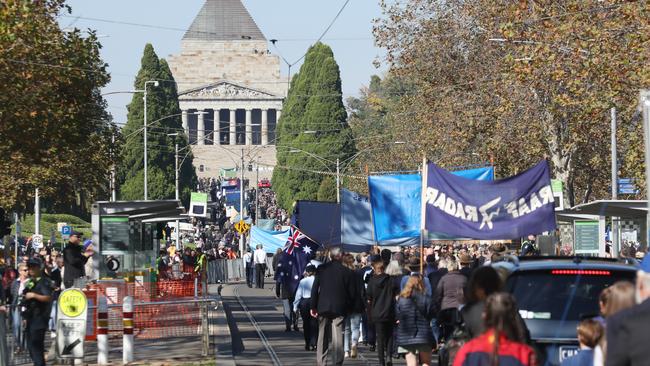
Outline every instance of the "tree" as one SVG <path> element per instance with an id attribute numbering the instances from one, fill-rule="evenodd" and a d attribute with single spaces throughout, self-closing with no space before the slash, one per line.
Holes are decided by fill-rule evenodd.
<path id="1" fill-rule="evenodd" d="M 188 201 L 191 190 L 196 184 L 196 176 L 192 163 L 193 157 L 189 148 L 185 148 L 188 144 L 187 136 L 183 132 L 176 85 L 168 65 L 164 59 L 159 59 L 150 43 L 144 49 L 141 66 L 133 86 L 138 90 L 143 90 L 146 81 L 159 81 L 159 87 L 147 84 L 148 164 L 148 199 L 165 199 L 174 198 L 175 186 L 175 159 L 174 142 L 178 143 L 181 150 L 179 158 L 182 162 L 180 166 L 179 184 L 183 201 Z M 144 104 L 142 93 L 134 94 L 128 109 L 127 122 L 122 131 L 125 138 L 121 164 L 118 173 L 118 179 L 121 184 L 120 191 L 120 198 L 126 200 L 138 200 L 144 198 L 144 155 L 143 136 Z M 178 136 L 167 136 L 171 133 L 178 133 Z"/>
<path id="2" fill-rule="evenodd" d="M 647 2 L 631 2 L 588 0 L 544 1 L 472 1 L 412 0 L 405 3 L 382 4 L 386 16 L 375 25 L 376 41 L 386 49 L 390 72 L 410 80 L 417 87 L 417 93 L 402 97 L 398 106 L 387 113 L 393 123 L 392 129 L 405 140 L 417 142 L 417 150 L 445 166 L 466 165 L 476 154 L 486 161 L 493 157 L 497 165 L 497 176 L 513 175 L 545 157 L 549 159 L 555 177 L 563 181 L 568 205 L 608 196 L 609 107 L 616 106 L 619 110 L 619 135 L 623 151 L 634 151 L 633 146 L 624 146 L 629 139 L 639 89 L 650 82 L 649 71 L 641 65 L 647 64 L 649 32 L 645 31 L 650 7 Z"/>
<path id="3" fill-rule="evenodd" d="M 321 182 L 317 194 L 317 200 L 325 202 L 336 202 L 337 195 L 336 188 L 337 190 L 335 179 L 330 176 L 326 176 Z"/>
<path id="4" fill-rule="evenodd" d="M 288 210 L 297 199 L 317 199 L 319 189 L 326 173 L 334 173 L 336 159 L 343 161 L 350 158 L 355 152 L 351 131 L 347 122 L 347 115 L 342 99 L 340 72 L 332 51 L 328 46 L 319 42 L 309 48 L 299 72 L 293 76 L 287 98 L 284 105 L 277 138 L 277 157 L 278 163 L 273 174 L 273 185 L 278 197 L 278 203 Z"/>
<path id="5" fill-rule="evenodd" d="M 62 11 L 70 11 L 61 0 L 39 1 L 4 1 L 0 9 L 0 121 L 0 205 L 5 208 L 25 212 L 32 204 L 35 188 L 39 188 L 39 195 L 54 209 L 89 211 L 89 202 L 108 198 L 109 171 L 113 160 L 111 138 L 117 131 L 105 109 L 106 104 L 99 91 L 110 79 L 99 53 L 101 47 L 94 32 L 64 31 L 58 25 L 57 18 Z"/>

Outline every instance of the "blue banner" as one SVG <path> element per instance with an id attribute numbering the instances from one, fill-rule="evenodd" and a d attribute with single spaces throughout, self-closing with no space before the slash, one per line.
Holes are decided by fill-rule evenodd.
<path id="1" fill-rule="evenodd" d="M 421 199 L 422 183 L 420 174 L 413 174 L 409 175 L 392 175 L 370 176 L 368 181 L 372 214 L 372 221 L 374 225 L 374 237 L 376 241 L 381 243 L 395 239 L 414 238 L 419 238 L 420 234 L 421 206 Z M 493 166 L 474 169 L 455 171 L 451 174 L 475 180 L 492 181 L 494 176 Z M 413 244 L 418 244 L 416 240 Z"/>
<path id="2" fill-rule="evenodd" d="M 258 244 L 262 244 L 264 250 L 268 253 L 275 253 L 278 248 L 282 249 L 285 245 L 289 236 L 289 230 L 279 231 L 270 231 L 264 230 L 256 226 L 252 226 L 251 229 L 250 241 L 249 245 L 252 250 L 256 250 L 255 249 Z"/>
<path id="3" fill-rule="evenodd" d="M 549 167 L 545 160 L 537 165 L 518 175 L 498 181 L 479 181 L 462 178 L 443 169 L 432 163 L 427 166 L 426 190 L 424 194 L 425 203 L 425 230 L 456 236 L 477 239 L 513 239 L 556 229 L 554 198 L 550 183 Z"/>
<path id="4" fill-rule="evenodd" d="M 367 251 L 368 247 L 376 244 L 383 245 L 414 245 L 419 243 L 419 239 L 415 237 L 398 238 L 380 242 L 374 241 L 371 217 L 371 206 L 368 197 L 345 189 L 341 189 L 341 242 L 345 249 L 356 252 Z"/>

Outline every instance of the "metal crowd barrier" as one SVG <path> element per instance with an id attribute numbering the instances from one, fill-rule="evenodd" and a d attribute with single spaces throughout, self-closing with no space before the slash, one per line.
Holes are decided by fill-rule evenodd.
<path id="1" fill-rule="evenodd" d="M 207 274 L 208 283 L 214 284 L 215 283 L 227 283 L 243 281 L 245 280 L 246 273 L 243 259 L 215 259 L 217 260 L 208 261 Z M 274 272 L 272 266 L 272 260 L 271 256 L 266 258 L 267 267 L 265 275 L 268 277 L 274 277 Z"/>

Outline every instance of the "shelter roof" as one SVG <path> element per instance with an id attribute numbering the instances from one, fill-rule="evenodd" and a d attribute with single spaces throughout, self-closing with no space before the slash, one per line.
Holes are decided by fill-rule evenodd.
<path id="1" fill-rule="evenodd" d="M 575 207 L 568 209 L 557 213 L 562 216 L 583 215 L 606 216 L 614 216 L 626 218 L 640 218 L 645 217 L 648 211 L 647 205 L 649 201 L 643 200 L 598 200 L 574 206 Z"/>

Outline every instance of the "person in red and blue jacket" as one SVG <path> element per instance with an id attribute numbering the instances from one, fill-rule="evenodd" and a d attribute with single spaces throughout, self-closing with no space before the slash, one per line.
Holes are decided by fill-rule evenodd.
<path id="1" fill-rule="evenodd" d="M 499 292 L 491 295 L 486 299 L 485 318 L 485 332 L 476 338 L 463 345 L 456 356 L 452 366 L 538 366 L 534 350 L 525 343 L 525 332 L 517 318 L 517 308 L 515 299 L 511 294 Z"/>

